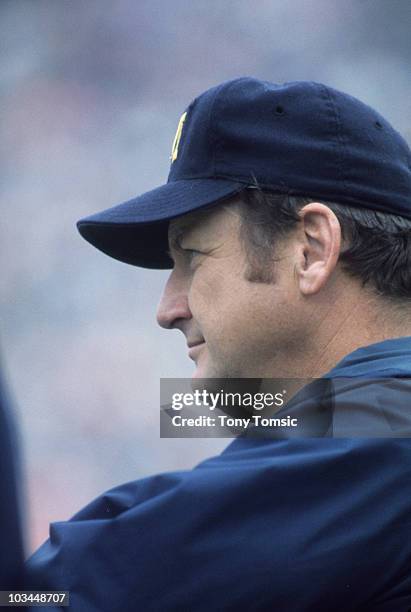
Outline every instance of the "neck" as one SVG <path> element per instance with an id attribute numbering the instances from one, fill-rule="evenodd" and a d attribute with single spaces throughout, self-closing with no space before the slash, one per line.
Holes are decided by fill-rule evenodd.
<path id="1" fill-rule="evenodd" d="M 371 294 L 364 300 L 364 290 L 361 299 L 354 300 L 352 296 L 347 296 L 345 300 L 338 300 L 338 306 L 334 303 L 332 308 L 316 310 L 316 319 L 313 314 L 311 318 L 313 324 L 303 343 L 289 354 L 273 371 L 281 372 L 278 377 L 318 378 L 325 374 L 347 355 L 359 348 L 393 338 L 411 336 L 411 316 L 403 307 L 394 306 Z"/>

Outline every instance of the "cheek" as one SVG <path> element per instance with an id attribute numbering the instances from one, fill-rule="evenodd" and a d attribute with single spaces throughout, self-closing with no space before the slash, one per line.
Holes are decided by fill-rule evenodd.
<path id="1" fill-rule="evenodd" d="M 202 270 L 198 270 L 193 278 L 188 296 L 189 305 L 194 318 L 206 321 L 215 317 L 216 311 L 221 310 L 224 292 L 222 283 L 217 275 L 205 274 Z"/>
<path id="2" fill-rule="evenodd" d="M 291 324 L 294 314 L 287 287 L 274 284 L 252 283 L 244 278 L 243 269 L 239 270 L 238 258 L 237 261 L 223 261 L 219 267 L 215 261 L 212 269 L 200 265 L 193 275 L 188 297 L 190 309 L 194 318 L 209 341 L 213 343 L 242 342 L 246 345 L 253 342 L 259 342 L 265 345 L 273 342 L 273 335 L 280 334 Z"/>
<path id="3" fill-rule="evenodd" d="M 227 280 L 227 272 L 222 273 L 217 270 L 209 271 L 204 268 L 197 270 L 193 277 L 188 296 L 189 306 L 194 318 L 200 326 L 202 330 L 205 334 L 209 333 L 214 337 L 219 334 L 230 334 L 230 328 L 237 317 L 237 312 L 240 308 L 241 296 L 237 286 L 232 279 Z"/>

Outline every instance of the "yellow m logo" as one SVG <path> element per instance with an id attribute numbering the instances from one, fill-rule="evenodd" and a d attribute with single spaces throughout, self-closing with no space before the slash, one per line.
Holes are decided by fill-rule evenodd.
<path id="1" fill-rule="evenodd" d="M 172 164 L 177 158 L 178 154 L 178 149 L 182 133 L 183 125 L 187 115 L 187 112 L 184 112 L 179 121 L 175 136 L 173 142 L 171 155 L 170 159 Z"/>

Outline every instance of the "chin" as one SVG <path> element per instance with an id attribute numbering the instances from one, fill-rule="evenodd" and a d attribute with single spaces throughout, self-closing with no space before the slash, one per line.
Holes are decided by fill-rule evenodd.
<path id="1" fill-rule="evenodd" d="M 197 366 L 192 376 L 192 379 L 207 379 L 219 377 L 208 368 L 203 366 L 197 365 Z"/>
<path id="2" fill-rule="evenodd" d="M 195 380 L 200 379 L 218 379 L 222 380 L 226 379 L 247 377 L 247 375 L 240 374 L 244 368 L 238 368 L 236 364 L 230 362 L 229 358 L 225 359 L 223 355 L 219 355 L 217 359 L 211 357 L 208 347 L 205 347 L 199 355 L 196 361 L 196 367 L 191 379 Z"/>
<path id="3" fill-rule="evenodd" d="M 219 368 L 211 364 L 203 363 L 204 364 L 198 363 L 196 368 L 192 376 L 192 379 L 208 379 L 216 379 L 223 380 L 232 378 L 234 376 L 225 368 Z"/>
<path id="4" fill-rule="evenodd" d="M 200 379 L 205 377 L 201 371 L 200 372 L 199 368 L 196 368 L 196 369 L 193 374 L 191 378 L 194 380 Z"/>
<path id="5" fill-rule="evenodd" d="M 225 376 L 218 373 L 215 368 L 213 368 L 204 355 L 200 357 L 196 365 L 196 368 L 192 376 L 192 380 L 205 379 L 221 378 Z"/>

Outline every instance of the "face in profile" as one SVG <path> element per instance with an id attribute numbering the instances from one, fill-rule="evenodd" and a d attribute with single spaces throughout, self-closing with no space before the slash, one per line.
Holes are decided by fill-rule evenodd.
<path id="1" fill-rule="evenodd" d="M 298 312 L 293 300 L 295 290 L 292 271 L 292 258 L 284 245 L 276 254 L 274 281 L 268 284 L 247 281 L 247 256 L 240 236 L 241 216 L 239 208 L 234 201 L 231 205 L 217 207 L 208 211 L 192 213 L 171 222 L 169 232 L 170 253 L 175 265 L 166 285 L 159 305 L 157 317 L 159 325 L 168 329 L 178 329 L 186 336 L 188 355 L 195 363 L 194 378 L 224 378 L 271 377 L 285 375 L 275 370 L 279 355 L 297 332 Z"/>

